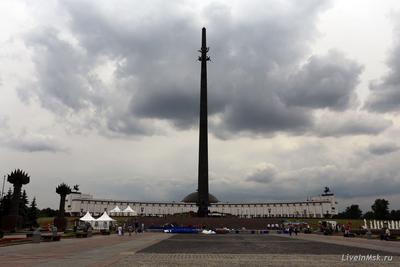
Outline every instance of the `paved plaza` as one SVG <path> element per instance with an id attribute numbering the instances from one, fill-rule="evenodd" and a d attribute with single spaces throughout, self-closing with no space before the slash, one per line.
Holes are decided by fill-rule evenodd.
<path id="1" fill-rule="evenodd" d="M 368 265 L 381 266 L 400 266 L 400 242 L 389 242 L 377 240 L 369 240 L 356 238 L 348 239 L 341 237 L 330 237 L 315 235 L 300 235 L 296 237 L 271 234 L 265 235 L 247 234 L 207 235 L 197 234 L 189 234 L 173 235 L 161 233 L 146 233 L 129 236 L 95 236 L 91 238 L 79 239 L 64 239 L 59 242 L 51 242 L 36 244 L 27 244 L 4 247 L 0 247 L 0 266 L 126 266 L 364 266 Z M 361 255 L 379 255 L 381 261 L 351 261 L 351 257 Z M 383 261 L 385 256 L 393 256 L 391 261 Z"/>
<path id="2" fill-rule="evenodd" d="M 349 254 L 379 254 L 379 251 L 375 250 L 325 243 L 294 238 L 288 238 L 284 236 L 272 235 L 230 234 L 228 235 L 177 235 L 142 250 L 138 253 L 157 253 L 174 254 L 178 253 L 191 254 L 292 254 L 334 255 Z"/>
<path id="3" fill-rule="evenodd" d="M 122 258 L 133 254 L 137 251 L 170 237 L 170 235 L 154 233 L 146 233 L 144 234 L 135 234 L 131 236 L 126 235 L 121 237 L 116 235 L 104 236 L 94 236 L 90 238 L 83 238 L 63 239 L 58 242 L 44 242 L 37 244 L 32 243 L 28 244 L 0 247 L 0 266 L 56 266 L 60 267 L 65 266 L 71 267 L 86 266 L 113 266 L 116 262 Z"/>

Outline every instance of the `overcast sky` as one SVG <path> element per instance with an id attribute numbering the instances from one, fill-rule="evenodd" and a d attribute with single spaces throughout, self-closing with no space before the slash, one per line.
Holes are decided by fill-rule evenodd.
<path id="1" fill-rule="evenodd" d="M 392 208 L 400 209 L 400 117 L 400 5 L 398 1 L 359 0 L 317 1 L 162 1 L 21 1 L 0 1 L 0 171 L 2 176 L 19 167 L 31 174 L 31 182 L 26 188 L 30 198 L 36 196 L 39 207 L 56 207 L 59 200 L 54 188 L 60 183 L 79 184 L 82 192 L 90 193 L 97 197 L 133 200 L 179 200 L 197 188 L 197 165 L 200 64 L 197 60 L 201 43 L 201 28 L 206 26 L 212 61 L 208 63 L 210 191 L 222 201 L 269 201 L 302 200 L 321 193 L 326 185 L 337 195 L 340 209 L 352 204 L 360 204 L 365 212 L 377 197 L 389 199 Z M 6 183 L 5 190 L 12 185 Z"/>

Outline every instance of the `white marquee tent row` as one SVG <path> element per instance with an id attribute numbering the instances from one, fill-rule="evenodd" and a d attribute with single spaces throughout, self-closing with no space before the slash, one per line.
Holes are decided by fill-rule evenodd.
<path id="1" fill-rule="evenodd" d="M 110 210 L 110 214 L 116 216 L 137 216 L 137 212 L 135 211 L 128 205 L 124 210 L 121 210 L 117 205 L 114 209 Z"/>
<path id="2" fill-rule="evenodd" d="M 89 211 L 79 220 L 81 221 L 89 223 L 94 228 L 92 229 L 100 230 L 104 229 L 108 230 L 111 222 L 117 221 L 113 219 L 105 212 L 100 217 L 96 219 L 92 217 Z"/>

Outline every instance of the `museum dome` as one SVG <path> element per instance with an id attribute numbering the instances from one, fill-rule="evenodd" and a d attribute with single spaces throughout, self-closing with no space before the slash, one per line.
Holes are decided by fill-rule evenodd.
<path id="1" fill-rule="evenodd" d="M 182 202 L 189 203 L 197 203 L 198 199 L 198 193 L 197 191 L 187 195 L 184 199 L 183 197 Z M 216 197 L 211 194 L 209 194 L 209 203 L 216 203 L 220 201 L 216 198 Z"/>

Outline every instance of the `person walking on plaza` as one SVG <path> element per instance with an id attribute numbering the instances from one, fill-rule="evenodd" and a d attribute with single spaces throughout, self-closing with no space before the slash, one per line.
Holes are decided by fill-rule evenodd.
<path id="1" fill-rule="evenodd" d="M 390 236 L 391 234 L 389 228 L 387 227 L 385 231 L 385 240 L 388 241 L 390 240 Z"/>
<path id="2" fill-rule="evenodd" d="M 293 229 L 291 225 L 289 227 L 289 235 L 292 236 Z"/>
<path id="3" fill-rule="evenodd" d="M 135 234 L 137 234 L 139 229 L 139 223 L 135 220 L 134 224 L 134 228 Z"/>
<path id="4" fill-rule="evenodd" d="M 56 226 L 54 225 L 53 224 L 51 228 L 52 232 L 52 239 L 53 241 L 57 238 L 58 230 Z"/>
<path id="5" fill-rule="evenodd" d="M 128 228 L 129 236 L 131 236 L 133 229 L 132 225 L 129 225 Z"/>
<path id="6" fill-rule="evenodd" d="M 121 236 L 122 236 L 122 226 L 118 226 L 117 231 L 118 229 L 118 235 Z"/>

